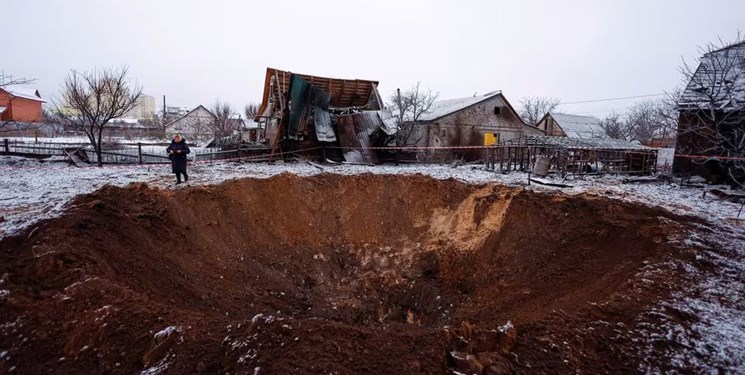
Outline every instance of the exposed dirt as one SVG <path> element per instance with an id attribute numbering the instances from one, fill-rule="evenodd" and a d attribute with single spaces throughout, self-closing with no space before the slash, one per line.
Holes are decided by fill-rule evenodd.
<path id="1" fill-rule="evenodd" d="M 686 220 L 657 209 L 591 196 L 566 197 L 492 185 L 475 186 L 417 176 L 351 176 L 323 175 L 310 178 L 282 175 L 268 179 L 231 181 L 217 186 L 164 191 L 137 184 L 126 188 L 106 187 L 90 195 L 78 197 L 61 218 L 43 222 L 18 236 L 0 241 L 0 305 L 0 353 L 0 373 L 166 373 L 329 374 L 366 373 L 395 374 L 498 373 L 635 372 L 641 360 L 630 332 L 642 321 L 639 312 L 665 298 L 675 287 L 676 273 L 670 270 L 641 278 L 640 269 L 686 255 L 666 241 L 669 235 L 686 229 Z"/>

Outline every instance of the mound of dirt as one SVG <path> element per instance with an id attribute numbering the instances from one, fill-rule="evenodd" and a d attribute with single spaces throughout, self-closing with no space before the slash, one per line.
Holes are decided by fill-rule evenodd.
<path id="1" fill-rule="evenodd" d="M 635 371 L 642 359 L 635 356 L 633 326 L 642 323 L 639 313 L 670 293 L 676 273 L 663 271 L 641 279 L 639 270 L 684 255 L 665 240 L 668 235 L 685 229 L 685 220 L 656 209 L 593 196 L 567 197 L 493 185 L 472 186 L 453 180 L 440 181 L 421 176 L 325 175 L 307 178 L 283 174 L 269 179 L 231 181 L 217 186 L 165 191 L 138 184 L 125 188 L 107 187 L 76 199 L 61 218 L 45 221 L 18 236 L 0 241 L 0 372 L 29 373 L 279 373 L 418 373 L 605 372 Z"/>

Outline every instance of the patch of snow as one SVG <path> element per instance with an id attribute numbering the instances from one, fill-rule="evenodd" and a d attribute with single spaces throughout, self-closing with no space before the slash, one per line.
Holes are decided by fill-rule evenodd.
<path id="1" fill-rule="evenodd" d="M 514 326 L 511 321 L 508 321 L 507 323 L 499 327 L 498 326 L 498 331 L 504 333 L 514 329 Z"/>
<path id="2" fill-rule="evenodd" d="M 730 232 L 721 232 L 715 236 L 703 236 L 696 233 L 687 234 L 691 238 L 674 238 L 671 242 L 685 248 L 695 247 L 703 250 L 696 258 L 709 266 L 702 270 L 689 263 L 683 262 L 671 266 L 676 269 L 683 269 L 688 279 L 686 289 L 673 295 L 671 300 L 663 302 L 652 310 L 645 313 L 657 323 L 640 325 L 640 333 L 647 338 L 640 355 L 646 357 L 663 355 L 668 358 L 671 365 L 679 371 L 741 373 L 745 372 L 745 299 L 742 293 L 745 288 L 745 280 L 740 275 L 745 274 L 745 230 L 741 229 Z M 647 373 L 661 373 L 665 372 L 646 363 L 640 370 Z M 694 324 L 682 324 L 674 317 L 681 314 L 693 318 Z M 712 228 L 703 226 L 709 233 Z"/>
<path id="3" fill-rule="evenodd" d="M 258 321 L 264 317 L 265 316 L 261 313 L 259 313 L 254 316 L 251 321 L 252 321 L 253 324 L 257 323 Z"/>
<path id="4" fill-rule="evenodd" d="M 10 291 L 8 290 L 0 289 L 0 298 L 3 298 L 8 296 L 9 294 L 10 296 Z"/>
<path id="5" fill-rule="evenodd" d="M 154 338 L 159 341 L 169 336 L 175 332 L 179 331 L 178 327 L 174 326 L 169 326 L 154 334 Z"/>
<path id="6" fill-rule="evenodd" d="M 253 348 L 250 348 L 247 353 L 238 358 L 238 363 L 244 363 L 248 360 L 252 360 L 256 358 L 258 354 L 257 350 Z"/>
<path id="7" fill-rule="evenodd" d="M 170 355 L 168 355 L 162 359 L 154 365 L 142 370 L 139 375 L 157 375 L 162 373 L 167 370 L 170 364 L 168 361 Z"/>
<path id="8" fill-rule="evenodd" d="M 671 170 L 674 156 L 675 152 L 675 148 L 659 148 L 657 156 L 657 166 L 658 170 L 663 172 L 667 172 Z"/>

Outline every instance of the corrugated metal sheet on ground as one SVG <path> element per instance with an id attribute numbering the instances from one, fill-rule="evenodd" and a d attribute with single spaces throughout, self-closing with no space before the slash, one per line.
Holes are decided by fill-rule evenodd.
<path id="1" fill-rule="evenodd" d="M 384 126 L 378 111 L 368 111 L 360 113 L 338 117 L 338 124 L 340 136 L 340 144 L 343 148 L 345 160 L 349 162 L 362 163 L 378 163 L 378 159 L 375 151 L 368 148 L 371 147 L 370 136 Z"/>

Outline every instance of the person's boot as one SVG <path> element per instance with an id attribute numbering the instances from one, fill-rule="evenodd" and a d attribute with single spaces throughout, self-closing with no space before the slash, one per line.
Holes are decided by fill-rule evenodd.
<path id="1" fill-rule="evenodd" d="M 178 174 L 176 174 L 177 182 L 176 180 L 176 185 L 178 185 L 182 183 L 181 180 L 180 175 Z"/>
<path id="2" fill-rule="evenodd" d="M 184 178 L 184 182 L 188 182 L 189 179 L 188 174 L 184 173 L 183 172 Z"/>

